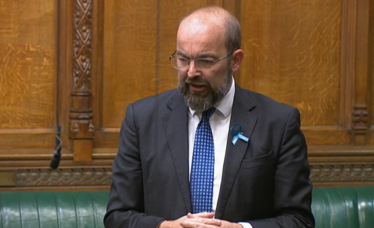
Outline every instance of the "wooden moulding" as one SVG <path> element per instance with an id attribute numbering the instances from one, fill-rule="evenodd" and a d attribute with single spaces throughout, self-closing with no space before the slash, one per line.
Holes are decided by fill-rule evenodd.
<path id="1" fill-rule="evenodd" d="M 109 189 L 111 183 L 112 173 L 111 165 L 113 161 L 115 149 L 94 149 L 94 159 L 89 165 L 83 162 L 78 163 L 67 160 L 62 161 L 63 165 L 57 170 L 52 170 L 47 166 L 48 160 L 43 167 L 37 162 L 33 168 L 28 161 L 28 166 L 21 166 L 18 163 L 18 169 L 11 166 L 0 168 L 0 181 L 1 191 L 6 191 L 12 188 L 23 189 L 51 189 L 51 190 L 60 188 L 67 189 L 92 189 L 96 190 L 103 189 Z M 311 170 L 310 177 L 314 186 L 337 186 L 360 185 L 374 185 L 374 146 L 311 146 L 308 153 Z"/>
<path id="2" fill-rule="evenodd" d="M 112 170 L 110 166 L 104 167 L 66 167 L 55 170 L 44 168 L 37 168 L 10 170 L 0 170 L 0 187 L 12 187 L 23 189 L 27 188 L 32 189 L 38 188 L 51 189 L 58 187 L 69 188 L 84 189 L 88 187 L 101 189 L 110 187 L 112 175 Z M 310 177 L 315 187 L 316 186 L 320 186 L 367 185 L 374 185 L 374 163 L 341 163 L 329 163 L 311 164 L 311 172 Z M 8 188 L 1 188 L 1 191 L 6 191 Z"/>
<path id="3" fill-rule="evenodd" d="M 84 189 L 88 188 L 95 189 L 109 189 L 112 173 L 110 167 L 67 167 L 65 168 L 61 168 L 57 170 L 53 170 L 44 168 L 39 168 L 8 170 L 0 170 L 0 184 L 1 188 L 0 191 L 9 191 L 11 187 L 21 190 L 42 188 L 43 189 L 52 189 L 57 187 L 64 188 Z"/>

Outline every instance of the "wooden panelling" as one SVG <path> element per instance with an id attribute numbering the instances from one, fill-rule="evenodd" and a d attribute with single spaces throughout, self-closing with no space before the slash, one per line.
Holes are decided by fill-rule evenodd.
<path id="1" fill-rule="evenodd" d="M 55 106 L 54 98 L 55 98 L 54 90 L 55 82 L 55 63 L 56 55 L 52 42 L 51 44 L 33 43 L 21 44 L 14 42 L 5 40 L 0 43 L 0 55 L 3 61 L 0 64 L 0 70 L 2 73 L 0 79 L 0 105 L 2 108 L 2 112 L 0 112 L 0 128 L 5 129 L 36 128 L 42 128 L 49 127 L 53 125 Z"/>
<path id="2" fill-rule="evenodd" d="M 156 1 L 148 1 L 145 5 L 142 1 L 122 0 L 106 2 L 104 14 L 104 50 L 103 85 L 103 98 L 106 102 L 103 103 L 102 115 L 102 127 L 108 128 L 119 127 L 124 115 L 125 108 L 130 103 L 142 98 L 176 87 L 177 79 L 177 73 L 170 65 L 168 58 L 175 49 L 176 31 L 181 17 L 190 10 L 200 6 L 206 5 L 207 1 L 180 1 L 176 0 Z"/>
<path id="3" fill-rule="evenodd" d="M 73 37 L 74 31 L 73 27 L 74 23 L 74 13 L 73 8 L 74 2 L 71 0 L 59 0 L 58 3 L 58 12 L 56 16 L 58 17 L 57 43 L 58 49 L 58 60 L 57 64 L 58 84 L 58 90 L 55 91 L 58 96 L 58 109 L 57 113 L 58 117 L 58 124 L 61 128 L 61 132 L 62 146 L 65 149 L 70 149 L 69 131 L 69 127 L 70 120 L 69 113 L 72 101 L 71 100 L 71 91 L 73 87 L 73 79 L 72 75 L 73 69 Z M 56 128 L 54 131 L 56 132 Z"/>
<path id="4" fill-rule="evenodd" d="M 142 98 L 162 92 L 177 87 L 177 72 L 172 68 L 168 59 L 175 49 L 176 34 L 180 18 L 192 9 L 209 4 L 207 1 L 180 1 L 176 0 L 150 1 L 145 4 L 141 2 L 119 0 L 106 3 L 104 12 L 103 61 L 103 68 L 102 83 L 96 85 L 103 88 L 94 88 L 102 91 L 102 97 L 96 100 L 97 107 L 102 107 L 99 112 L 99 116 L 94 118 L 100 125 L 95 135 L 94 147 L 117 147 L 119 129 L 124 116 L 125 110 L 128 104 Z M 98 101 L 104 101 L 101 106 Z"/>
<path id="5" fill-rule="evenodd" d="M 51 128 L 43 128 L 39 129 L 0 129 L 0 149 L 3 148 L 53 148 L 55 144 L 55 129 Z"/>
<path id="6" fill-rule="evenodd" d="M 370 126 L 369 137 L 370 141 L 369 142 L 370 144 L 374 144 L 374 63 L 373 65 L 374 57 L 374 11 L 373 13 L 374 7 L 374 1 L 370 1 L 369 6 L 370 10 L 369 19 L 369 46 L 368 44 L 369 59 L 368 64 L 369 62 L 369 69 L 368 73 L 370 77 L 369 83 L 370 93 L 370 111 L 369 120 Z"/>
<path id="7" fill-rule="evenodd" d="M 259 92 L 298 108 L 301 114 L 302 128 L 308 143 L 312 182 L 317 186 L 374 184 L 373 168 L 374 156 L 374 60 L 374 0 L 312 0 L 308 1 L 236 0 L 154 0 L 150 1 L 128 0 L 39 0 L 31 1 L 21 0 L 16 1 L 0 1 L 0 182 L 1 190 L 49 189 L 108 189 L 111 173 L 111 164 L 117 152 L 119 131 L 127 105 L 139 99 L 177 87 L 177 73 L 170 65 L 168 58 L 176 48 L 176 34 L 179 22 L 186 13 L 198 7 L 212 4 L 224 7 L 237 16 L 242 26 L 242 45 L 245 55 L 241 70 L 234 75 L 236 83 L 245 88 Z M 63 145 L 61 162 L 58 170 L 51 170 L 48 166 L 55 144 L 56 122 L 60 125 Z"/>
<path id="8" fill-rule="evenodd" d="M 155 93 L 154 83 L 155 77 L 155 64 L 156 43 L 157 5 L 157 1 L 149 1 L 145 2 L 139 1 L 124 0 L 120 1 L 107 1 L 105 6 L 104 17 L 104 48 L 103 59 L 104 63 L 103 74 L 103 95 L 102 99 L 104 100 L 102 111 L 103 127 L 118 127 L 124 116 L 125 108 L 127 104 L 136 100 Z"/>
<path id="9" fill-rule="evenodd" d="M 53 147 L 54 143 L 53 133 L 53 129 L 55 125 L 56 108 L 56 67 L 57 51 L 56 47 L 57 13 L 57 6 L 56 1 L 50 0 L 37 0 L 35 1 L 0 1 L 0 8 L 0 111 L 0 148 L 25 147 Z"/>
<path id="10" fill-rule="evenodd" d="M 331 126 L 302 126 L 302 130 L 307 140 L 308 145 L 347 145 L 347 143 L 351 141 L 351 133 L 349 130 L 345 129 L 338 125 L 335 125 Z M 303 115 L 302 118 L 304 118 Z"/>
<path id="11" fill-rule="evenodd" d="M 241 21 L 243 33 L 243 47 L 245 54 L 241 76 L 241 85 L 246 88 L 263 93 L 279 101 L 290 104 L 298 108 L 302 114 L 302 126 L 329 125 L 337 125 L 339 121 L 339 108 L 341 49 L 341 0 L 285 1 L 257 0 L 259 1 L 242 1 L 242 16 Z"/>
<path id="12" fill-rule="evenodd" d="M 177 71 L 173 68 L 172 68 L 170 63 L 169 58 L 176 48 L 176 37 L 178 26 L 182 16 L 194 9 L 207 4 L 207 1 L 187 1 L 170 0 L 166 1 L 159 1 L 159 8 L 157 26 L 157 45 L 156 60 L 157 62 L 154 74 L 156 76 L 155 81 L 155 93 L 159 93 L 168 90 L 172 89 L 177 88 Z"/>

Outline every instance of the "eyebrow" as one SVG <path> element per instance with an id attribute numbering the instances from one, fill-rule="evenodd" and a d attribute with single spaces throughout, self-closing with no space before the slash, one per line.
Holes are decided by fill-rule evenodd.
<path id="1" fill-rule="evenodd" d="M 217 56 L 211 53 L 205 53 L 200 55 L 196 58 L 208 58 L 209 57 L 214 59 L 218 57 Z"/>
<path id="2" fill-rule="evenodd" d="M 204 53 L 199 55 L 195 58 L 199 59 L 203 58 L 207 58 L 209 57 L 215 59 L 213 58 L 217 58 L 217 56 L 215 54 L 211 53 Z M 180 51 L 178 51 L 177 49 L 176 54 L 179 55 L 189 58 L 184 52 Z"/>

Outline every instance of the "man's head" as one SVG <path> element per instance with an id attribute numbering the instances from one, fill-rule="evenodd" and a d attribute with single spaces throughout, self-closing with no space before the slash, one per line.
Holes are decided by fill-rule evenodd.
<path id="1" fill-rule="evenodd" d="M 208 109 L 223 98 L 230 88 L 232 81 L 232 73 L 238 70 L 244 55 L 243 51 L 240 49 L 241 39 L 240 25 L 235 17 L 227 11 L 217 6 L 209 6 L 195 10 L 184 17 L 180 23 L 177 35 L 177 46 L 175 58 L 179 65 L 178 76 L 179 89 L 184 96 L 188 106 L 197 111 L 203 111 Z M 182 69 L 181 65 L 185 65 Z M 190 59 L 191 61 L 187 64 Z"/>

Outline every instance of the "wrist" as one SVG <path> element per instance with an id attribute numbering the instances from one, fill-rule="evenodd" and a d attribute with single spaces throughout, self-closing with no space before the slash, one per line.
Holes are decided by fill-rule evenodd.
<path id="1" fill-rule="evenodd" d="M 163 220 L 165 221 L 163 221 L 159 224 L 157 228 L 172 228 L 172 226 L 171 221 Z"/>

